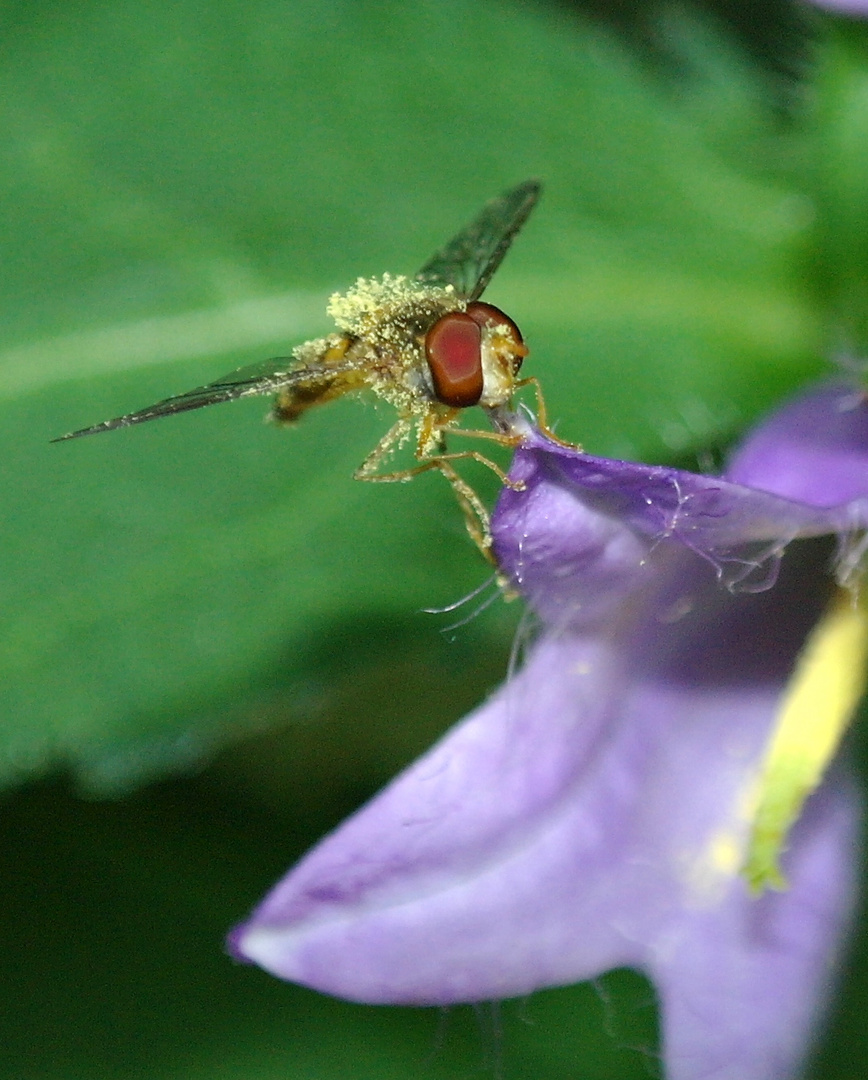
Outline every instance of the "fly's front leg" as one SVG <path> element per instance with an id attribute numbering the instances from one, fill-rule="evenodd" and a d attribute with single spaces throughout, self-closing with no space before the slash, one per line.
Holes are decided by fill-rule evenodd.
<path id="1" fill-rule="evenodd" d="M 454 453 L 437 455 L 440 459 L 453 460 L 464 458 L 470 458 L 485 466 L 495 473 L 503 485 L 513 490 L 524 491 L 526 486 L 523 481 L 512 481 L 504 471 L 494 462 L 478 451 L 463 451 Z M 455 428 L 450 430 L 450 434 L 486 439 L 496 442 L 500 445 L 514 448 L 522 442 L 521 436 L 508 436 L 493 432 L 479 430 Z"/>
<path id="2" fill-rule="evenodd" d="M 438 462 L 448 462 L 460 460 L 473 460 L 485 466 L 493 471 L 503 485 L 519 492 L 525 489 L 525 484 L 521 481 L 511 481 L 505 472 L 494 462 L 477 451 L 469 450 L 436 455 L 432 460 Z M 458 432 L 462 434 L 472 434 L 469 432 Z"/>
<path id="3" fill-rule="evenodd" d="M 514 446 L 518 444 L 519 438 L 492 432 L 470 429 L 454 428 L 449 426 L 459 410 L 451 410 L 443 417 L 432 411 L 424 417 L 420 424 L 416 452 L 416 457 L 421 460 L 430 459 L 442 462 L 466 459 L 472 459 L 493 471 L 503 485 L 518 490 L 524 490 L 524 484 L 515 485 L 497 464 L 476 450 L 445 453 L 445 433 L 463 435 L 497 441 L 501 445 Z"/>
<path id="4" fill-rule="evenodd" d="M 531 384 L 535 393 L 537 408 L 537 428 L 550 440 L 567 448 L 581 451 L 581 446 L 564 440 L 558 437 L 548 425 L 547 410 L 541 386 L 538 380 L 534 375 L 521 380 L 515 384 L 517 389 Z"/>

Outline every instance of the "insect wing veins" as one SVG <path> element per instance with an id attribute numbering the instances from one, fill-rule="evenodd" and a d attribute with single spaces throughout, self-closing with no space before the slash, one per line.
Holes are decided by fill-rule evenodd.
<path id="1" fill-rule="evenodd" d="M 315 364 L 298 365 L 298 361 L 291 357 L 277 357 L 238 369 L 212 382 L 181 394 L 170 397 L 138 411 L 108 420 L 92 426 L 66 434 L 50 441 L 57 442 L 130 426 L 157 418 L 196 409 L 210 405 L 252 396 L 274 394 L 292 387 L 315 385 L 327 377 L 336 375 L 355 366 L 349 363 L 327 367 Z"/>
<path id="2" fill-rule="evenodd" d="M 487 203 L 481 212 L 421 268 L 414 279 L 424 284 L 452 285 L 463 298 L 472 302 L 480 297 L 505 256 L 513 240 L 531 213 L 541 194 L 541 183 L 536 180 L 527 180 Z"/>

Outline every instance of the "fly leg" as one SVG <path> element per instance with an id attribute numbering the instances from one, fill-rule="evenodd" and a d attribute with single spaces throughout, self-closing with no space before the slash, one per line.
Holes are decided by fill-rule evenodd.
<path id="1" fill-rule="evenodd" d="M 382 481 L 410 479 L 412 476 L 405 476 L 401 473 L 387 474 L 377 474 L 376 471 L 396 446 L 400 446 L 410 434 L 412 429 L 412 419 L 404 417 L 398 420 L 385 434 L 352 475 L 354 479 L 368 481 Z"/>
<path id="2" fill-rule="evenodd" d="M 516 485 L 496 463 L 478 451 L 474 450 L 446 453 L 445 432 L 496 441 L 499 445 L 514 447 L 521 441 L 520 437 L 491 431 L 457 428 L 449 426 L 457 414 L 458 410 L 451 410 L 445 417 L 441 417 L 432 411 L 421 420 L 417 442 L 416 457 L 422 460 L 448 461 L 452 460 L 471 459 L 493 471 L 503 485 L 518 490 L 524 490 L 524 484 Z"/>
<path id="3" fill-rule="evenodd" d="M 389 483 L 406 482 L 422 473 L 436 469 L 448 480 L 461 508 L 469 535 L 485 558 L 493 563 L 489 515 L 482 501 L 473 489 L 460 475 L 452 464 L 453 460 L 469 458 L 478 461 L 492 469 L 504 484 L 509 484 L 508 478 L 498 466 L 476 451 L 469 451 L 450 454 L 436 453 L 429 457 L 431 450 L 443 445 L 441 425 L 431 422 L 421 424 L 416 453 L 417 458 L 426 457 L 418 465 L 382 474 L 376 471 L 395 445 L 401 443 L 410 433 L 412 420 L 404 417 L 391 428 L 354 473 L 355 479 L 371 482 Z"/>
<path id="4" fill-rule="evenodd" d="M 581 451 L 581 446 L 564 440 L 558 437 L 548 424 L 547 410 L 541 386 L 538 379 L 534 376 L 530 376 L 519 381 L 515 384 L 517 388 L 532 385 L 536 399 L 537 409 L 536 423 L 538 428 L 546 438 L 560 445 L 570 449 Z"/>
<path id="5" fill-rule="evenodd" d="M 525 485 L 523 481 L 513 481 L 508 476 L 497 464 L 478 451 L 461 451 L 463 452 L 437 455 L 442 459 L 470 458 L 487 467 L 496 474 L 503 485 L 517 491 L 525 490 Z M 522 435 L 510 435 L 482 430 L 455 428 L 450 430 L 450 434 L 485 439 L 495 442 L 502 446 L 514 448 L 522 442 Z"/>
<path id="6" fill-rule="evenodd" d="M 406 482 L 425 472 L 436 469 L 448 480 L 461 508 L 469 535 L 485 558 L 490 562 L 495 563 L 491 551 L 492 542 L 489 515 L 481 500 L 474 490 L 458 473 L 451 462 L 457 458 L 471 457 L 478 459 L 482 457 L 472 452 L 432 457 L 413 467 L 388 473 L 375 473 L 365 467 L 370 465 L 371 470 L 377 466 L 371 455 L 354 474 L 355 479 L 383 483 Z M 493 466 L 502 477 L 502 472 Z"/>

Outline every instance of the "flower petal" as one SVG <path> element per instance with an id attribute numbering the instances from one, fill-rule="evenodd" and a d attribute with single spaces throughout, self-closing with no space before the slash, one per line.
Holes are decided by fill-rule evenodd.
<path id="1" fill-rule="evenodd" d="M 546 628 L 517 676 L 294 868 L 230 940 L 233 952 L 281 976 L 344 997 L 367 1002 L 442 1004 L 516 995 L 630 964 L 649 972 L 660 992 L 669 1080 L 776 1080 L 792 1072 L 805 1052 L 836 948 L 851 912 L 857 810 L 847 786 L 827 784 L 811 796 L 782 859 L 791 889 L 754 898 L 741 874 L 750 847 L 757 787 L 781 702 L 800 653 L 837 587 L 829 571 L 835 533 L 866 526 L 868 410 L 852 389 L 824 387 L 783 410 L 748 440 L 725 480 L 592 457 L 534 434 L 517 451 L 511 475 L 525 490 L 504 489 L 493 519 L 494 544 L 503 572 L 526 597 Z M 824 483 L 805 477 L 819 463 Z"/>
<path id="2" fill-rule="evenodd" d="M 646 968 L 659 993 L 666 1080 L 776 1080 L 797 1075 L 829 1000 L 843 938 L 852 914 L 856 869 L 859 865 L 858 798 L 850 785 L 844 782 L 826 786 L 810 800 L 792 836 L 786 864 L 789 887 L 784 893 L 766 893 L 758 899 L 748 897 L 737 881 L 725 903 L 685 912 L 656 943 Z"/>
<path id="3" fill-rule="evenodd" d="M 821 386 L 788 402 L 749 435 L 727 467 L 727 478 L 735 483 L 756 488 L 816 507 L 834 507 L 868 496 L 868 405 L 864 391 L 844 382 L 833 382 Z"/>
<path id="4" fill-rule="evenodd" d="M 813 0 L 819 6 L 848 15 L 865 17 L 868 16 L 868 0 Z"/>
<path id="5" fill-rule="evenodd" d="M 234 951 L 285 978 L 354 1000 L 391 1003 L 445 1003 L 517 995 L 541 986 L 572 982 L 622 964 L 646 968 L 673 1002 L 669 1038 L 693 1061 L 703 1041 L 689 1034 L 700 1025 L 678 998 L 686 985 L 697 1002 L 715 995 L 714 935 L 720 933 L 722 952 L 755 957 L 755 934 L 777 934 L 775 919 L 813 903 L 813 875 L 802 890 L 802 846 L 817 832 L 804 829 L 794 835 L 786 866 L 794 887 L 782 896 L 752 900 L 739 874 L 750 830 L 743 797 L 755 778 L 798 631 L 769 637 L 764 628 L 787 604 L 778 596 L 799 593 L 805 627 L 824 598 L 822 589 L 806 596 L 803 576 L 817 567 L 793 562 L 774 591 L 728 598 L 740 608 L 739 618 L 712 619 L 714 630 L 704 635 L 705 663 L 694 664 L 684 655 L 700 617 L 676 621 L 630 650 L 572 635 L 546 636 L 513 682 L 318 847 L 287 876 L 233 939 Z M 816 898 L 825 915 L 819 926 L 807 920 L 796 950 L 808 967 L 784 1013 L 787 1021 L 812 1009 L 818 972 L 809 966 L 812 958 L 825 974 L 829 938 L 838 931 L 851 906 L 838 825 L 824 843 L 841 862 L 830 876 L 830 896 Z M 711 1040 L 710 1061 L 728 1053 L 739 1062 L 745 1025 L 734 1021 L 729 1040 Z M 691 555 L 700 586 L 721 595 L 710 567 Z M 760 1049 L 786 1038 L 767 1013 Z M 756 1002 L 762 990 L 746 964 L 742 990 Z M 797 962 L 783 949 L 781 966 Z"/>
<path id="6" fill-rule="evenodd" d="M 631 776 L 624 776 L 617 758 L 603 775 L 593 764 L 602 754 L 609 720 L 607 687 L 615 676 L 607 649 L 594 643 L 546 642 L 512 682 L 313 851 L 282 881 L 233 940 L 234 951 L 280 975 L 344 997 L 371 1002 L 443 1003 L 505 996 L 590 975 L 630 959 L 634 950 L 603 920 L 583 947 L 585 960 L 576 959 L 575 922 L 584 912 L 606 910 L 611 899 L 608 870 L 618 851 L 618 821 L 630 808 Z"/>

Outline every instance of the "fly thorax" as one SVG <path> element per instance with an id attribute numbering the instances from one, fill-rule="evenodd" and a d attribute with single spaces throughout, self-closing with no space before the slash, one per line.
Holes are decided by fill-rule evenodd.
<path id="1" fill-rule="evenodd" d="M 381 278 L 360 279 L 344 294 L 335 294 L 330 298 L 329 311 L 339 328 L 356 339 L 366 373 L 366 381 L 373 391 L 403 412 L 420 413 L 431 402 L 433 393 L 424 353 L 424 340 L 427 329 L 447 312 L 462 311 L 465 305 L 452 286 L 427 286 L 403 277 L 386 274 Z"/>
<path id="2" fill-rule="evenodd" d="M 411 341 L 415 343 L 431 324 L 445 312 L 463 310 L 465 305 L 452 286 L 426 286 L 402 276 L 385 275 L 380 278 L 360 279 L 344 294 L 334 293 L 329 300 L 328 312 L 341 330 L 353 336 L 367 341 L 381 350 L 391 347 L 401 348 Z"/>

